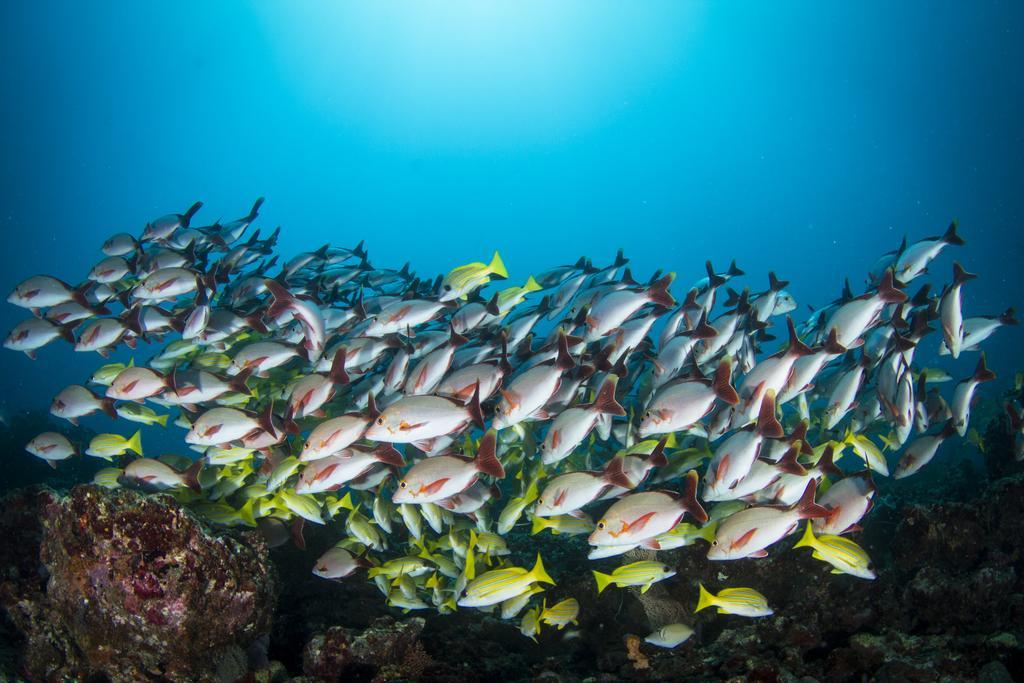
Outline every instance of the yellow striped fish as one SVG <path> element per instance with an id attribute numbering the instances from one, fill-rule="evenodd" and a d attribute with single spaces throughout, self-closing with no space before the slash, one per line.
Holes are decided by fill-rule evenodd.
<path id="1" fill-rule="evenodd" d="M 795 544 L 794 548 L 803 547 L 809 547 L 813 549 L 812 557 L 828 563 L 834 568 L 832 573 L 843 573 L 870 580 L 876 578 L 870 558 L 864 550 L 852 540 L 841 536 L 824 534 L 816 537 L 809 522 L 801 539 Z"/>
<path id="2" fill-rule="evenodd" d="M 455 268 L 442 280 L 442 289 L 439 300 L 443 302 L 465 297 L 472 291 L 489 283 L 492 278 L 507 279 L 508 274 L 504 264 L 498 252 L 496 250 L 490 263 L 475 262 Z"/>
<path id="3" fill-rule="evenodd" d="M 540 614 L 540 620 L 547 625 L 556 626 L 561 631 L 568 623 L 578 624 L 577 618 L 580 606 L 577 600 L 573 598 L 569 598 L 549 607 L 546 604 L 546 600 L 544 600 L 542 610 Z"/>
<path id="4" fill-rule="evenodd" d="M 106 433 L 95 436 L 91 441 L 86 451 L 87 455 L 108 459 L 124 454 L 130 450 L 140 456 L 143 456 L 140 431 L 128 438 L 120 435 Z"/>
<path id="5" fill-rule="evenodd" d="M 244 447 L 231 446 L 224 448 L 216 446 L 211 446 L 204 451 L 204 458 L 209 465 L 227 465 L 249 459 L 256 450 Z"/>
<path id="6" fill-rule="evenodd" d="M 195 366 L 208 369 L 212 369 L 223 370 L 227 368 L 231 365 L 231 359 L 227 354 L 216 352 L 208 352 L 199 355 L 192 361 Z"/>
<path id="7" fill-rule="evenodd" d="M 132 402 L 120 403 L 116 408 L 117 415 L 129 421 L 135 422 L 148 425 L 153 424 L 158 424 L 163 427 L 167 426 L 168 414 L 158 415 L 152 408 Z"/>
<path id="8" fill-rule="evenodd" d="M 110 386 L 119 373 L 128 367 L 134 367 L 134 361 L 132 358 L 127 365 L 123 363 L 111 363 L 102 366 L 94 372 L 90 380 L 93 383 L 105 386 Z"/>
<path id="9" fill-rule="evenodd" d="M 526 636 L 537 642 L 536 635 L 539 633 L 541 625 L 540 616 L 540 607 L 534 607 L 527 611 L 524 615 L 520 623 L 520 632 Z"/>
<path id="10" fill-rule="evenodd" d="M 629 564 L 620 566 L 609 575 L 593 571 L 597 584 L 598 593 L 602 592 L 608 585 L 613 584 L 620 587 L 629 586 L 641 586 L 641 592 L 646 593 L 650 586 L 657 582 L 674 576 L 676 572 L 669 566 L 660 562 L 652 561 L 639 561 Z"/>
<path id="11" fill-rule="evenodd" d="M 768 606 L 766 597 L 751 588 L 727 588 L 714 595 L 708 592 L 701 583 L 699 589 L 699 600 L 695 612 L 714 606 L 718 608 L 719 613 L 731 614 L 749 617 L 761 617 L 773 614 L 773 610 Z"/>
<path id="12" fill-rule="evenodd" d="M 497 295 L 497 303 L 499 311 L 503 314 L 508 312 L 511 308 L 522 302 L 528 293 L 543 289 L 531 275 L 523 286 L 519 287 L 511 287 L 501 291 Z"/>
<path id="13" fill-rule="evenodd" d="M 594 530 L 594 522 L 585 516 L 578 518 L 567 514 L 550 517 L 540 517 L 534 516 L 533 519 L 531 535 L 535 535 L 546 529 L 550 529 L 554 535 L 562 534 L 573 535 L 588 534 Z"/>
<path id="14" fill-rule="evenodd" d="M 93 483 L 98 486 L 109 489 L 121 488 L 120 478 L 124 473 L 123 469 L 112 467 L 107 467 L 96 472 L 93 478 Z"/>
<path id="15" fill-rule="evenodd" d="M 241 508 L 236 509 L 225 503 L 208 501 L 201 501 L 193 504 L 191 508 L 215 524 L 229 527 L 240 526 L 257 527 L 254 512 L 254 499 L 250 499 Z"/>
<path id="16" fill-rule="evenodd" d="M 692 544 L 698 539 L 702 539 L 710 543 L 714 541 L 717 528 L 717 522 L 712 522 L 701 527 L 687 522 L 681 522 L 671 530 L 654 538 L 660 550 L 668 550 L 686 546 Z"/>
<path id="17" fill-rule="evenodd" d="M 525 592 L 533 583 L 555 583 L 545 570 L 539 553 L 534 566 L 530 571 L 519 567 L 509 567 L 491 570 L 470 581 L 466 587 L 464 596 L 457 604 L 464 607 L 482 607 L 496 604 Z"/>

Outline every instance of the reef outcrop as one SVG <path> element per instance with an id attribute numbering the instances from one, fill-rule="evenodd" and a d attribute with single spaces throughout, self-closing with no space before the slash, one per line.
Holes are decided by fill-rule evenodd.
<path id="1" fill-rule="evenodd" d="M 276 575 L 261 537 L 257 533 L 215 534 L 168 496 L 149 496 L 125 489 L 111 491 L 89 485 L 75 487 L 65 496 L 45 488 L 23 489 L 4 498 L 0 527 L 5 542 L 0 553 L 0 602 L 20 639 L 20 672 L 33 680 L 104 678 L 114 681 L 163 680 L 233 681 L 249 672 L 254 650 L 258 660 L 261 636 L 269 633 L 277 592 Z"/>

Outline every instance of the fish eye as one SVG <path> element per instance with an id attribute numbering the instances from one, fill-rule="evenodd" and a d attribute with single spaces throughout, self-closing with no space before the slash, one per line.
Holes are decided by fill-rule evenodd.
<path id="1" fill-rule="evenodd" d="M 407 488 L 408 485 L 406 481 L 405 480 L 401 480 L 399 484 L 399 487 L 403 489 Z"/>
<path id="2" fill-rule="evenodd" d="M 543 505 L 544 501 L 543 502 L 543 498 L 538 498 L 537 502 L 539 503 L 537 504 Z"/>
<path id="3" fill-rule="evenodd" d="M 670 567 L 666 565 L 663 565 L 662 567 L 662 571 L 665 573 L 667 573 L 670 571 Z"/>
<path id="4" fill-rule="evenodd" d="M 377 418 L 376 423 L 378 425 L 383 425 L 385 420 L 384 420 L 383 416 Z"/>
<path id="5" fill-rule="evenodd" d="M 712 547 L 716 547 L 718 544 L 718 543 L 717 539 L 711 542 Z"/>
<path id="6" fill-rule="evenodd" d="M 450 291 L 452 290 L 452 286 L 449 284 L 445 284 L 444 287 L 445 291 Z"/>
<path id="7" fill-rule="evenodd" d="M 604 526 L 606 526 L 604 521 L 600 521 L 597 525 L 597 529 L 602 530 L 606 527 Z"/>

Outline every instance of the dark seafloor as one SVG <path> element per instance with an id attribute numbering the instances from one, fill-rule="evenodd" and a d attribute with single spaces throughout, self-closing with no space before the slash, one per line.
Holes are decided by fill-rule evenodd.
<path id="1" fill-rule="evenodd" d="M 911 479 L 895 482 L 879 477 L 877 502 L 858 540 L 875 560 L 879 575 L 874 582 L 835 574 L 787 541 L 766 560 L 711 563 L 702 544 L 659 555 L 676 563 L 679 575 L 641 595 L 636 589 L 614 589 L 597 596 L 583 539 L 544 534 L 529 538 L 518 530 L 509 537 L 513 561 L 527 562 L 538 548 L 557 583 L 550 595 L 580 600 L 580 625 L 560 631 L 545 626 L 537 644 L 518 633 L 518 619 L 507 623 L 474 610 L 423 617 L 386 608 L 375 586 L 357 576 L 344 582 L 328 582 L 309 573 L 313 560 L 336 540 L 329 527 L 307 531 L 305 553 L 288 544 L 270 550 L 259 532 L 213 529 L 165 496 L 78 485 L 103 463 L 81 460 L 52 474 L 44 464 L 17 451 L 50 417 L 22 412 L 4 433 L 7 488 L 0 517 L 0 680 L 67 681 L 717 681 L 1024 681 L 1024 464 L 1013 461 L 1011 435 L 991 398 L 978 422 L 986 425 L 982 457 L 966 442 Z M 709 585 L 753 586 L 766 595 L 776 614 L 760 620 L 703 612 L 694 616 L 698 579 Z M 641 642 L 654 626 L 673 620 L 692 624 L 696 635 L 673 651 Z"/>

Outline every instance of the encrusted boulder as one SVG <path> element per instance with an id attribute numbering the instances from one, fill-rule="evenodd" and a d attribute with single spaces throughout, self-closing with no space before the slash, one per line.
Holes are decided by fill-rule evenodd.
<path id="1" fill-rule="evenodd" d="M 336 626 L 314 636 L 307 644 L 303 653 L 303 668 L 306 675 L 319 681 L 332 682 L 347 680 L 368 680 L 381 681 L 417 679 L 432 662 L 424 650 L 419 639 L 425 624 L 424 618 L 416 617 L 401 622 L 384 616 L 362 631 Z"/>
<path id="2" fill-rule="evenodd" d="M 269 630 L 278 587 L 266 548 L 258 534 L 214 535 L 169 496 L 149 496 L 128 490 L 110 491 L 93 486 L 77 486 L 65 497 L 50 491 L 14 494 L 5 501 L 5 508 L 17 508 L 26 525 L 14 557 L 4 565 L 19 568 L 0 585 L 0 596 L 11 620 L 25 636 L 23 671 L 33 679 L 78 678 L 101 675 L 117 682 L 158 678 L 177 680 L 234 680 L 247 672 L 246 648 Z"/>

